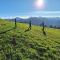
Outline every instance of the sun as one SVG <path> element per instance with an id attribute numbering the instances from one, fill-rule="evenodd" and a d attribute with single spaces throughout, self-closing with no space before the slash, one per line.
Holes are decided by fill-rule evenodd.
<path id="1" fill-rule="evenodd" d="M 44 5 L 44 0 L 35 0 L 34 4 L 35 8 L 39 9 L 43 9 L 45 4 Z"/>

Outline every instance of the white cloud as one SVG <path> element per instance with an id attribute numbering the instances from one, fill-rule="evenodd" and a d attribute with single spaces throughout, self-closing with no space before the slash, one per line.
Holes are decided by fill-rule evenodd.
<path id="1" fill-rule="evenodd" d="M 16 18 L 17 17 L 26 19 L 30 17 L 28 16 L 3 16 L 5 17 L 1 16 L 3 17 L 0 16 L 0 18 L 5 19 L 9 19 Z"/>
<path id="2" fill-rule="evenodd" d="M 29 18 L 29 16 L 20 16 L 20 18 L 24 18 L 25 19 Z"/>
<path id="3" fill-rule="evenodd" d="M 57 14 L 55 13 L 60 14 L 60 11 L 35 11 L 31 13 L 39 13 L 37 14 L 41 13 L 46 14 L 52 14 L 50 13 Z"/>
<path id="4" fill-rule="evenodd" d="M 34 11 L 29 13 L 31 14 L 29 15 L 35 16 L 39 16 L 50 17 L 60 17 L 60 11 Z"/>

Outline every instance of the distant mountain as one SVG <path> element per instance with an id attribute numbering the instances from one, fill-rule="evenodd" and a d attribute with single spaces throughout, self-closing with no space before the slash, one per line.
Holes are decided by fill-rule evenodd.
<path id="1" fill-rule="evenodd" d="M 11 19 L 11 21 L 14 21 L 16 18 L 17 22 L 28 23 L 29 23 L 30 19 L 31 20 L 33 25 L 41 25 L 44 20 L 45 25 L 49 27 L 51 24 L 54 28 L 54 26 L 59 27 L 60 27 L 60 18 L 56 17 L 50 18 L 45 17 L 47 18 L 43 17 L 31 17 L 27 19 L 23 19 L 23 18 L 16 17 L 15 19 Z"/>
<path id="2" fill-rule="evenodd" d="M 47 25 L 49 25 L 50 27 L 50 25 L 58 27 L 60 27 L 60 18 L 56 17 L 54 18 L 47 18 Z"/>
<path id="3" fill-rule="evenodd" d="M 15 20 L 16 18 L 17 22 L 28 23 L 29 22 L 28 19 L 25 19 L 17 17 L 13 20 Z"/>

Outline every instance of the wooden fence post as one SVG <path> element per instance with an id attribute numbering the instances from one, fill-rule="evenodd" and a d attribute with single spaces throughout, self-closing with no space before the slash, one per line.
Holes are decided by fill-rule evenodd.
<path id="1" fill-rule="evenodd" d="M 31 26 L 31 21 L 30 19 L 29 26 L 29 30 L 31 30 L 32 24 Z"/>
<path id="2" fill-rule="evenodd" d="M 42 24 L 43 28 L 42 29 L 44 35 L 46 35 L 45 28 L 44 21 Z"/>
<path id="3" fill-rule="evenodd" d="M 16 22 L 17 22 L 15 17 L 15 28 L 17 27 L 17 23 Z"/>

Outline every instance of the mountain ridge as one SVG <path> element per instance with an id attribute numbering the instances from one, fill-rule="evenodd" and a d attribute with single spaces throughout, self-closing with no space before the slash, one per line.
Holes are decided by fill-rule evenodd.
<path id="1" fill-rule="evenodd" d="M 56 27 L 54 26 L 59 27 L 60 27 L 60 18 L 56 17 L 49 18 L 47 17 L 32 17 L 25 19 L 17 17 L 13 19 L 11 19 L 9 20 L 14 21 L 16 18 L 17 22 L 28 23 L 29 23 L 30 19 L 31 20 L 33 25 L 41 25 L 43 21 L 45 24 L 45 26 L 50 27 L 52 24 L 52 27 Z"/>

